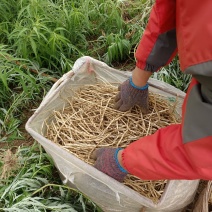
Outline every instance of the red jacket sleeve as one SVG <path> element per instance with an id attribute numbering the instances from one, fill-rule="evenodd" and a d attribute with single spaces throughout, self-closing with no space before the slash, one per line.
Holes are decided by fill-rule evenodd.
<path id="1" fill-rule="evenodd" d="M 159 129 L 155 134 L 144 137 L 132 143 L 123 151 L 122 158 L 123 164 L 127 171 L 136 176 L 142 179 L 154 180 L 165 179 L 199 179 L 212 180 L 212 133 L 211 129 L 212 123 L 212 84 L 210 83 L 209 89 L 204 90 L 204 84 L 200 85 L 197 81 L 193 79 L 190 85 L 183 105 L 182 124 L 171 125 L 167 127 Z"/>
<path id="2" fill-rule="evenodd" d="M 190 163 L 182 143 L 181 132 L 181 125 L 171 125 L 171 126 L 158 130 L 155 134 L 148 136 L 142 138 L 136 141 L 131 144 L 124 150 L 122 155 L 124 167 L 132 174 L 144 180 L 149 180 L 172 179 L 191 179 L 198 178 L 197 174 L 194 169 Z"/>
<path id="3" fill-rule="evenodd" d="M 127 147 L 123 152 L 122 157 L 124 166 L 128 172 L 144 180 L 179 179 L 183 179 L 190 180 L 199 179 L 212 180 L 212 164 L 211 153 L 212 147 L 211 143 L 212 139 L 212 136 L 205 137 L 189 143 L 183 144 L 181 136 L 181 125 L 171 125 L 171 126 L 158 130 L 155 134 L 148 136 L 142 138 L 134 142 Z"/>
<path id="4" fill-rule="evenodd" d="M 149 21 L 143 35 L 136 52 L 135 56 L 137 61 L 136 66 L 141 69 L 154 72 L 158 70 L 161 67 L 169 63 L 173 58 L 176 54 L 177 50 L 176 33 L 176 4 L 175 0 L 156 0 L 156 2 L 152 9 Z"/>

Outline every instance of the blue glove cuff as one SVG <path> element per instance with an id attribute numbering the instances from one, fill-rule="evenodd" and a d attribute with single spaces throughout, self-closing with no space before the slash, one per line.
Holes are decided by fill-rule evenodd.
<path id="1" fill-rule="evenodd" d="M 123 148 L 117 148 L 114 155 L 115 160 L 118 167 L 120 171 L 127 174 L 128 173 L 120 164 L 118 160 L 118 152 Z"/>
<path id="2" fill-rule="evenodd" d="M 137 86 L 133 83 L 132 78 L 131 76 L 129 80 L 131 86 L 139 90 L 146 90 L 148 87 L 149 86 L 148 83 L 144 86 L 142 87 Z"/>

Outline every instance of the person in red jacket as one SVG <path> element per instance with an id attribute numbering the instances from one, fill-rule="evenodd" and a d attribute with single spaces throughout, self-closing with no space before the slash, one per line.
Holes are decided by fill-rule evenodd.
<path id="1" fill-rule="evenodd" d="M 196 0 L 156 0 L 151 12 L 149 21 L 136 52 L 136 68 L 133 70 L 131 78 L 120 85 L 118 94 L 116 98 L 115 108 L 121 111 L 127 110 L 135 105 L 140 105 L 145 113 L 148 109 L 148 80 L 152 73 L 159 70 L 163 66 L 167 65 L 178 52 L 181 69 L 185 74 L 192 74 L 192 79 L 185 98 L 182 109 L 182 123 L 171 125 L 167 127 L 159 129 L 155 134 L 143 137 L 132 143 L 124 149 L 116 148 L 101 148 L 95 151 L 93 156 L 96 161 L 95 167 L 106 174 L 119 181 L 123 181 L 125 176 L 130 173 L 142 179 L 152 180 L 169 179 L 199 179 L 212 180 L 212 11 L 212 0 L 206 0 L 202 1 Z"/>

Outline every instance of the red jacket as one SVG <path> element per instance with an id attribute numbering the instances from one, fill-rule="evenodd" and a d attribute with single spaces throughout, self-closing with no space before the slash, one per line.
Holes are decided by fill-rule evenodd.
<path id="1" fill-rule="evenodd" d="M 193 79 L 188 90 L 182 109 L 182 124 L 168 126 L 159 130 L 153 135 L 144 137 L 130 144 L 123 152 L 123 163 L 125 168 L 132 174 L 144 179 L 150 179 L 154 180 L 161 179 L 212 179 L 212 0 L 206 0 L 202 1 L 196 0 L 157 0 L 153 7 L 147 27 L 136 52 L 137 66 L 142 69 L 154 72 L 171 61 L 178 51 L 181 68 L 183 72 L 193 74 Z"/>

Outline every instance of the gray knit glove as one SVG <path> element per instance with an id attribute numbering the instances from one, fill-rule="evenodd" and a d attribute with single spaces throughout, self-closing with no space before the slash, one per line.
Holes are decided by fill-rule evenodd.
<path id="1" fill-rule="evenodd" d="M 132 77 L 121 84 L 118 89 L 120 92 L 116 95 L 115 100 L 114 109 L 125 112 L 134 106 L 137 105 L 141 107 L 143 113 L 147 113 L 149 108 L 148 101 L 148 84 L 144 85 L 146 86 L 140 87 L 136 86 L 132 81 Z"/>
<path id="2" fill-rule="evenodd" d="M 94 167 L 113 178 L 120 182 L 123 182 L 124 179 L 128 173 L 119 163 L 118 158 L 118 153 L 121 148 L 112 148 L 106 147 L 105 149 L 104 147 L 96 150 L 94 152 L 91 157 L 91 158 L 95 160 L 95 162 Z"/>

